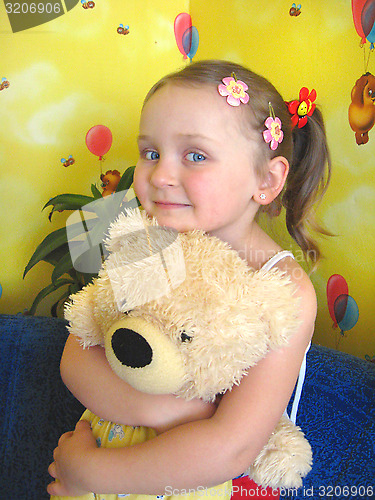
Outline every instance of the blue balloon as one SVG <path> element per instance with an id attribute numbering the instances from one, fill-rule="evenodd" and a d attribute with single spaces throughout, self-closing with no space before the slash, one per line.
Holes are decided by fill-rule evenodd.
<path id="1" fill-rule="evenodd" d="M 195 56 L 198 49 L 199 43 L 199 34 L 197 28 L 194 26 L 193 25 L 191 29 L 192 31 L 192 36 L 191 34 L 192 39 L 191 43 L 191 47 L 190 52 L 186 55 L 191 59 Z"/>
<path id="2" fill-rule="evenodd" d="M 374 0 L 367 0 L 363 9 L 361 16 L 362 27 L 367 39 L 370 43 L 370 50 L 374 50 L 375 36 L 375 22 L 374 24 L 375 16 L 375 4 Z"/>
<path id="3" fill-rule="evenodd" d="M 194 57 L 198 49 L 199 43 L 199 34 L 197 29 L 194 25 L 185 30 L 185 31 L 182 37 L 182 45 L 186 55 L 191 59 Z"/>
<path id="4" fill-rule="evenodd" d="M 355 300 L 349 295 L 342 294 L 337 297 L 335 301 L 334 307 L 336 318 L 338 319 L 337 323 L 343 333 L 353 328 L 356 324 L 358 320 L 359 316 L 359 309 L 357 304 Z"/>
<path id="5" fill-rule="evenodd" d="M 375 23 L 370 32 L 366 37 L 368 41 L 369 41 L 371 45 L 370 46 L 370 50 L 372 50 L 374 49 L 375 37 Z"/>
<path id="6" fill-rule="evenodd" d="M 370 46 L 370 50 L 374 50 L 375 44 L 375 23 L 374 26 L 370 32 L 367 36 L 367 40 L 369 41 L 371 45 Z"/>

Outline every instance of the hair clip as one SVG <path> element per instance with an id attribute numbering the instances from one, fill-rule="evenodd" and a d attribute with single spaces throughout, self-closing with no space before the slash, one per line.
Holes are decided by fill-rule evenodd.
<path id="1" fill-rule="evenodd" d="M 235 73 L 231 73 L 231 77 L 226 77 L 222 79 L 223 83 L 218 85 L 218 90 L 221 96 L 227 97 L 227 103 L 233 106 L 239 106 L 241 102 L 245 104 L 249 101 L 249 96 L 246 92 L 248 86 L 242 81 L 237 79 Z"/>
<path id="2" fill-rule="evenodd" d="M 263 131 L 263 138 L 266 143 L 270 143 L 270 147 L 273 151 L 277 149 L 278 145 L 282 142 L 284 134 L 281 128 L 282 124 L 280 119 L 277 117 L 275 115 L 271 102 L 269 102 L 269 106 L 270 116 L 266 119 L 265 124 L 268 130 Z"/>
<path id="3" fill-rule="evenodd" d="M 317 96 L 315 88 L 310 91 L 310 94 L 308 88 L 302 87 L 299 93 L 299 100 L 295 100 L 290 102 L 285 102 L 291 115 L 292 129 L 297 125 L 299 129 L 306 125 L 309 116 L 313 116 L 312 115 L 317 105 L 312 101 L 315 101 Z"/>

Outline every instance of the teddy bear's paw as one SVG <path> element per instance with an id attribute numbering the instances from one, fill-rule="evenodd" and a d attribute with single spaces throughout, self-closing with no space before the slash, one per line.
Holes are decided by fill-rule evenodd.
<path id="1" fill-rule="evenodd" d="M 247 471 L 248 475 L 258 484 L 264 487 L 279 488 L 298 488 L 302 486 L 302 480 L 308 473 L 311 469 L 312 463 L 312 451 L 310 445 L 301 430 L 290 421 L 287 417 L 283 416 L 269 440 L 267 444 Z"/>

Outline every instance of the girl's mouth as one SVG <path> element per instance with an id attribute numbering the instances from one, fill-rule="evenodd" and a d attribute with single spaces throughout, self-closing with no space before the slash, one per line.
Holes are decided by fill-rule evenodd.
<path id="1" fill-rule="evenodd" d="M 188 204 L 172 202 L 164 201 L 154 201 L 154 203 L 157 207 L 161 208 L 170 209 L 183 208 L 189 206 Z"/>

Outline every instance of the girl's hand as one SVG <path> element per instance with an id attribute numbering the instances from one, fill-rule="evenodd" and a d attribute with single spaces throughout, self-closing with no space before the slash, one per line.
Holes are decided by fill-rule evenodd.
<path id="1" fill-rule="evenodd" d="M 91 454 L 97 450 L 97 445 L 89 423 L 85 421 L 79 421 L 76 426 L 75 430 L 64 434 L 59 439 L 58 446 L 54 451 L 54 462 L 48 467 L 49 474 L 56 480 L 47 486 L 47 490 L 50 495 L 63 496 L 80 496 L 88 493 L 84 485 L 84 463 L 88 461 Z"/>

